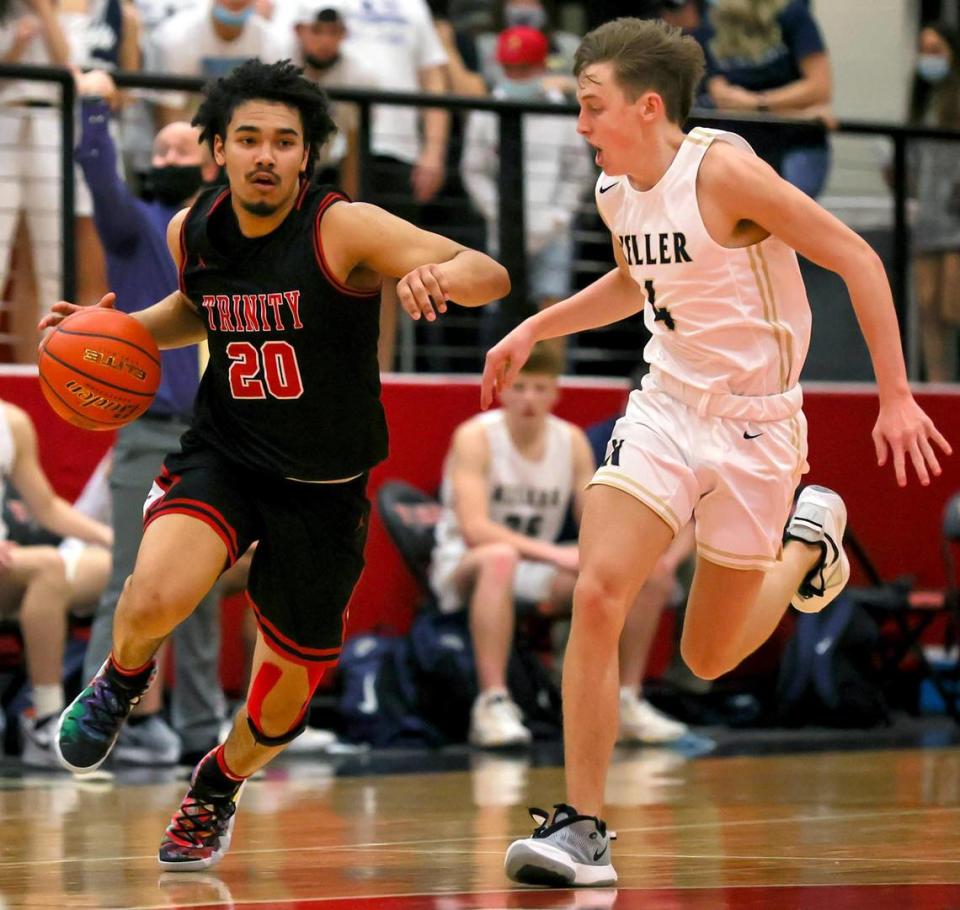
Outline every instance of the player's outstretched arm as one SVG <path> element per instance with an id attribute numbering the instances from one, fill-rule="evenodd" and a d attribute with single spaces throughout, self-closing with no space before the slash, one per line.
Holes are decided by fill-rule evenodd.
<path id="1" fill-rule="evenodd" d="M 907 483 L 906 461 L 908 457 L 923 486 L 942 472 L 932 443 L 949 456 L 953 449 L 914 399 L 908 383 L 891 289 L 882 263 L 875 251 L 857 234 L 799 190 L 782 180 L 769 165 L 757 158 L 722 143 L 715 143 L 705 158 L 700 171 L 700 193 L 710 206 L 718 205 L 728 222 L 753 221 L 812 261 L 839 274 L 845 282 L 872 361 L 880 399 L 879 415 L 872 434 L 879 465 L 884 466 L 891 454 L 897 481 L 901 487 Z"/>
<path id="2" fill-rule="evenodd" d="M 617 322 L 641 310 L 645 301 L 644 293 L 631 277 L 619 244 L 613 242 L 613 249 L 617 267 L 576 294 L 545 309 L 530 317 L 507 335 L 487 353 L 481 386 L 481 408 L 488 408 L 500 392 L 510 387 L 527 359 L 534 344 L 542 340 L 568 335 Z"/>
<path id="3" fill-rule="evenodd" d="M 375 206 L 363 203 L 338 203 L 330 208 L 321 221 L 323 252 L 328 266 L 339 279 L 348 282 L 352 275 L 364 271 L 399 279 L 398 294 L 402 306 L 411 318 L 432 320 L 446 309 L 447 300 L 468 307 L 480 306 L 503 297 L 510 291 L 509 277 L 504 267 L 485 254 L 465 247 L 441 235 L 426 231 Z"/>

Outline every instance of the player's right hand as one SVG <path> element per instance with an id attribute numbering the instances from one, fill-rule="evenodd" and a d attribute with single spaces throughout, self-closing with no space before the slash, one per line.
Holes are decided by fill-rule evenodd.
<path id="1" fill-rule="evenodd" d="M 493 403 L 494 398 L 512 385 L 522 367 L 530 356 L 535 340 L 525 323 L 521 323 L 487 353 L 481 383 L 481 409 L 486 410 Z"/>
<path id="2" fill-rule="evenodd" d="M 54 304 L 50 312 L 38 323 L 38 330 L 43 331 L 57 325 L 66 318 L 84 307 L 62 300 Z M 113 308 L 116 300 L 116 294 L 108 291 L 95 306 L 106 308 Z"/>

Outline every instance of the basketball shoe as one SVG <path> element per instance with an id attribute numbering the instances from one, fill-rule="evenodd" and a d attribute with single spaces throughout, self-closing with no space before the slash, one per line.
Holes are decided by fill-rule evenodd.
<path id="1" fill-rule="evenodd" d="M 482 748 L 505 748 L 525 745 L 531 743 L 532 737 L 530 730 L 521 723 L 521 710 L 506 692 L 491 691 L 479 694 L 473 703 L 469 733 L 469 744 Z"/>
<path id="2" fill-rule="evenodd" d="M 60 716 L 53 742 L 53 746 L 61 765 L 76 774 L 90 773 L 96 770 L 109 755 L 130 712 L 149 688 L 157 672 L 156 662 L 152 661 L 140 672 L 128 676 L 118 671 L 109 656 L 94 678 L 67 707 Z"/>
<path id="3" fill-rule="evenodd" d="M 619 715 L 620 721 L 618 743 L 645 743 L 650 744 L 674 742 L 684 737 L 689 731 L 687 725 L 659 711 L 645 699 L 639 697 L 636 691 L 628 687 L 621 687 L 619 697 Z"/>
<path id="4" fill-rule="evenodd" d="M 20 715 L 20 729 L 22 746 L 21 761 L 27 767 L 62 770 L 54 751 L 53 744 L 57 715 L 53 714 L 43 718 L 38 718 L 35 709 L 29 708 Z"/>
<path id="5" fill-rule="evenodd" d="M 844 589 L 850 577 L 850 564 L 842 545 L 847 519 L 846 509 L 840 495 L 822 486 L 811 485 L 805 487 L 798 498 L 794 512 L 787 526 L 784 537 L 819 546 L 822 552 L 820 558 L 804 579 L 791 603 L 799 611 L 813 613 L 821 611 Z"/>
<path id="6" fill-rule="evenodd" d="M 209 868 L 220 861 L 228 849 L 231 841 L 237 804 L 246 780 L 228 779 L 219 766 L 216 756 L 219 746 L 204 757 L 193 772 L 190 787 L 179 808 L 172 818 L 162 838 L 158 853 L 158 863 L 167 871 L 193 871 Z"/>
<path id="7" fill-rule="evenodd" d="M 556 887 L 581 886 L 610 886 L 617 882 L 617 875 L 612 865 L 610 843 L 617 835 L 608 831 L 605 823 L 596 817 L 580 815 L 572 806 L 557 803 L 552 821 L 544 810 L 533 808 L 528 811 L 538 826 L 530 837 L 515 841 L 508 848 L 505 859 L 505 871 L 508 878 L 518 883 Z"/>

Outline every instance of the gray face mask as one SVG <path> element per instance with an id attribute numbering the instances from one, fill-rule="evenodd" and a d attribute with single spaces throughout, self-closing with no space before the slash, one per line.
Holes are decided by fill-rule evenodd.
<path id="1" fill-rule="evenodd" d="M 498 95 L 506 99 L 532 101 L 545 99 L 545 94 L 538 78 L 519 80 L 504 77 L 497 84 Z"/>
<path id="2" fill-rule="evenodd" d="M 542 30 L 547 26 L 547 14 L 543 8 L 514 4 L 506 4 L 504 8 L 504 19 L 507 27 L 524 26 Z"/>
<path id="3" fill-rule="evenodd" d="M 950 67 L 950 62 L 947 58 L 934 54 L 922 54 L 918 56 L 917 65 L 917 72 L 920 77 L 927 82 L 935 84 L 940 82 L 948 76 Z"/>

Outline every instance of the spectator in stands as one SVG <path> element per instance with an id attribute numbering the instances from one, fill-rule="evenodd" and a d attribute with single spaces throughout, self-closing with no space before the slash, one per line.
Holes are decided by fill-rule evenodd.
<path id="1" fill-rule="evenodd" d="M 958 377 L 958 331 L 960 327 L 960 148 L 956 142 L 925 140 L 913 144 L 914 190 L 917 200 L 917 215 L 913 230 L 914 278 L 920 313 L 921 338 L 927 380 L 941 382 L 956 381 Z M 960 130 L 960 36 L 956 29 L 943 23 L 934 23 L 922 28 L 919 38 L 917 66 L 911 102 L 910 119 L 913 124 Z"/>
<path id="2" fill-rule="evenodd" d="M 541 32 L 547 40 L 548 51 L 545 63 L 545 67 L 550 77 L 550 87 L 560 91 L 572 98 L 576 91 L 576 84 L 572 76 L 573 58 L 581 37 L 574 34 L 555 28 L 550 12 L 541 0 L 504 0 L 495 7 L 494 30 L 480 35 L 477 39 L 481 62 L 481 70 L 488 84 L 494 86 L 501 82 L 504 75 L 498 56 L 499 36 L 506 29 L 518 26 L 532 28 Z"/>
<path id="3" fill-rule="evenodd" d="M 592 186 L 596 175 L 586 146 L 576 132 L 573 115 L 525 114 L 523 132 L 524 209 L 528 263 L 528 291 L 530 299 L 541 310 L 571 294 L 574 246 L 572 223 L 583 194 Z M 503 74 L 493 90 L 494 98 L 563 103 L 564 95 L 551 86 L 546 68 L 548 41 L 544 33 L 530 26 L 515 26 L 502 31 L 497 42 L 497 59 Z M 500 140 L 498 117 L 491 112 L 472 112 L 468 124 L 462 163 L 463 180 L 473 200 L 488 223 L 487 247 L 493 257 L 498 255 Z M 489 325 L 499 320 L 500 308 L 498 304 L 488 307 L 483 317 L 491 337 L 500 337 L 508 327 Z M 550 343 L 562 357 L 564 350 L 562 338 Z"/>
<path id="4" fill-rule="evenodd" d="M 295 61 L 304 66 L 304 75 L 326 88 L 335 87 L 373 88 L 384 85 L 384 79 L 348 44 L 343 44 L 347 33 L 341 7 L 342 0 L 301 0 L 294 21 L 296 44 Z M 323 150 L 315 178 L 318 182 L 337 184 L 352 198 L 357 198 L 359 185 L 358 110 L 356 105 L 339 102 L 332 104 L 331 112 L 338 131 Z"/>
<path id="5" fill-rule="evenodd" d="M 699 103 L 732 112 L 763 112 L 802 119 L 820 119 L 829 124 L 833 121 L 829 108 L 832 96 L 832 79 L 830 61 L 821 33 L 805 0 L 718 0 L 708 5 L 701 25 L 693 34 L 704 48 L 707 65 L 705 92 Z M 824 187 L 829 167 L 829 149 L 825 130 L 799 127 L 767 149 L 770 133 L 757 133 L 757 137 L 767 137 L 756 150 L 776 166 L 783 178 L 815 198 Z"/>
<path id="6" fill-rule="evenodd" d="M 441 496 L 443 507 L 431 569 L 431 583 L 443 612 L 468 608 L 480 692 L 471 710 L 470 742 L 483 748 L 526 744 L 532 737 L 506 687 L 506 667 L 514 630 L 515 598 L 532 604 L 545 615 L 569 615 L 578 566 L 577 544 L 557 544 L 570 505 L 578 519 L 584 490 L 596 466 L 584 431 L 550 414 L 558 398 L 559 357 L 542 344 L 534 349 L 513 386 L 502 395 L 503 408 L 472 417 L 456 429 L 445 464 Z M 639 602 L 627 620 L 621 640 L 621 740 L 659 742 L 678 739 L 687 731 L 684 725 L 660 713 L 638 697 L 639 681 L 655 628 Z"/>
<path id="7" fill-rule="evenodd" d="M 216 165 L 198 142 L 198 132 L 185 122 L 170 123 L 156 135 L 150 182 L 152 202 L 139 201 L 117 176 L 116 151 L 107 128 L 116 87 L 107 73 L 93 71 L 76 77 L 81 109 L 81 135 L 76 155 L 93 193 L 94 218 L 106 249 L 110 286 L 116 290 L 118 308 L 128 312 L 141 309 L 176 289 L 179 277 L 166 247 L 168 221 L 217 173 Z M 143 505 L 166 452 L 177 444 L 190 419 L 200 374 L 196 347 L 162 351 L 162 382 L 151 408 L 137 421 L 119 430 L 110 480 L 115 538 L 112 575 L 96 614 L 85 664 L 84 679 L 94 676 L 110 651 L 113 615 L 125 581 L 131 573 L 141 537 Z M 202 755 L 216 742 L 225 708 L 219 682 L 219 600 L 213 593 L 174 634 L 177 676 L 172 698 L 172 719 L 179 738 L 160 717 L 162 687 L 154 687 L 135 709 L 135 716 L 121 733 L 115 754 L 118 761 L 151 764 L 174 763 L 183 748 L 185 760 Z"/>
<path id="8" fill-rule="evenodd" d="M 160 72 L 211 78 L 225 75 L 246 59 L 255 57 L 269 63 L 290 55 L 290 41 L 280 41 L 268 22 L 255 12 L 255 0 L 208 0 L 172 16 L 158 26 L 153 35 L 157 68 Z M 187 100 L 185 95 L 168 92 L 160 111 L 160 118 L 164 123 L 183 118 Z"/>
<path id="9" fill-rule="evenodd" d="M 644 19 L 662 18 L 669 23 L 690 32 L 700 25 L 705 0 L 593 0 L 586 8 L 587 17 L 586 24 L 587 30 L 591 30 L 605 22 L 620 17 L 634 17 Z"/>
<path id="10" fill-rule="evenodd" d="M 32 517 L 43 528 L 60 537 L 74 537 L 106 549 L 92 560 L 67 557 L 55 546 L 33 545 L 20 546 L 9 539 L 7 526 L 0 520 L 0 616 L 18 616 L 24 647 L 28 678 L 32 688 L 32 708 L 21 717 L 23 748 L 22 759 L 27 765 L 54 768 L 60 767 L 52 750 L 52 738 L 57 719 L 65 704 L 61 674 L 68 613 L 73 608 L 89 607 L 96 594 L 89 589 L 102 581 L 104 565 L 113 536 L 109 527 L 77 510 L 54 492 L 39 462 L 36 430 L 25 411 L 7 402 L 0 402 L 0 486 L 11 480 Z"/>
<path id="11" fill-rule="evenodd" d="M 0 204 L 0 294 L 6 288 L 12 246 L 22 215 L 29 231 L 29 249 L 37 300 L 28 302 L 23 313 L 15 313 L 18 361 L 35 361 L 36 335 L 32 328 L 38 312 L 43 313 L 61 296 L 61 228 L 60 89 L 55 83 L 24 79 L 5 80 L 0 90 L 0 181 L 5 189 Z M 63 10 L 55 0 L 14 0 L 0 7 L 6 13 L 0 20 L 0 61 L 7 63 L 47 65 L 83 65 L 94 59 L 118 63 L 124 44 L 124 18 L 118 0 L 99 0 L 83 11 Z M 103 258 L 90 217 L 91 205 L 88 190 L 78 174 L 75 192 L 75 234 L 77 253 L 77 295 L 80 302 L 94 302 L 104 292 Z M 21 268 L 18 264 L 18 278 L 26 284 Z"/>
<path id="12" fill-rule="evenodd" d="M 374 106 L 371 143 L 372 158 L 369 172 L 365 174 L 368 200 L 421 227 L 425 226 L 424 206 L 435 198 L 446 180 L 446 160 L 450 121 L 448 112 L 442 108 L 415 108 L 393 105 Z M 366 0 L 345 10 L 348 34 L 346 46 L 363 59 L 373 61 L 391 90 L 443 94 L 448 88 L 446 70 L 448 60 L 425 0 Z M 397 300 L 394 281 L 385 281 L 383 286 L 380 325 L 379 359 L 381 370 L 392 369 L 395 351 Z"/>

